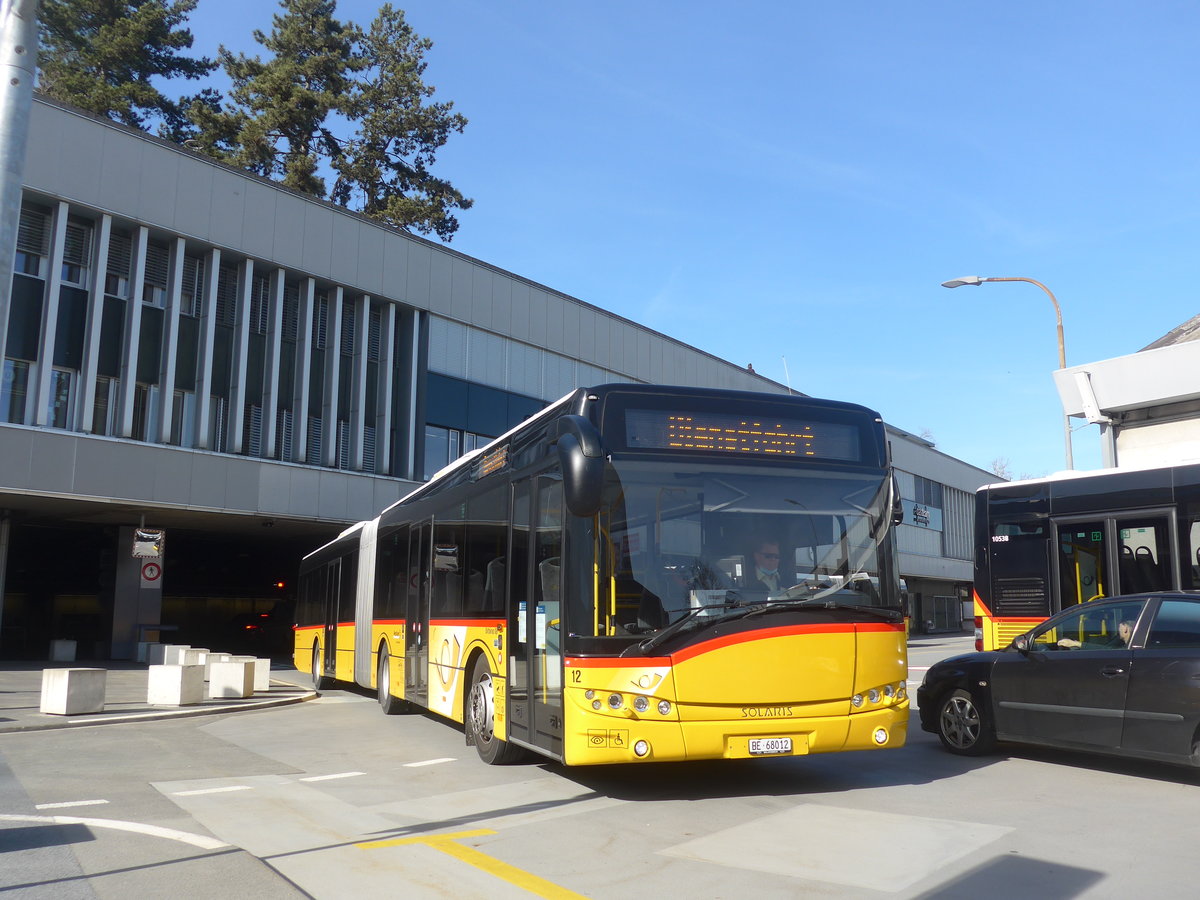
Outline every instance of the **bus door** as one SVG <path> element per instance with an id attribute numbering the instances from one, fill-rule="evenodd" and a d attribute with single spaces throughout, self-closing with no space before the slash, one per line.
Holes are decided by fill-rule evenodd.
<path id="1" fill-rule="evenodd" d="M 409 561 L 405 637 L 405 699 L 428 706 L 428 648 L 427 639 L 430 611 L 430 560 L 432 549 L 432 520 L 411 528 L 409 538 Z"/>
<path id="2" fill-rule="evenodd" d="M 1168 511 L 1108 515 L 1082 520 L 1056 522 L 1060 609 L 1106 596 L 1176 589 L 1179 585 L 1173 541 L 1172 513 Z"/>
<path id="3" fill-rule="evenodd" d="M 546 473 L 514 483 L 512 527 L 510 534 L 510 631 L 508 677 L 509 736 L 561 756 L 563 728 L 562 671 L 562 605 L 561 580 L 563 513 L 561 478 Z"/>
<path id="4" fill-rule="evenodd" d="M 334 673 L 336 665 L 336 651 L 341 591 L 342 571 L 342 559 L 337 559 L 327 565 L 323 600 L 324 612 L 324 642 L 323 667 L 325 672 Z"/>

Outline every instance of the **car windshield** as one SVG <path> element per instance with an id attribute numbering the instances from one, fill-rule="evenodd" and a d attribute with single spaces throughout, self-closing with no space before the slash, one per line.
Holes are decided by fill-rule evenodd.
<path id="1" fill-rule="evenodd" d="M 890 525 L 891 481 L 884 474 L 771 467 L 681 465 L 617 460 L 610 468 L 601 523 L 608 545 L 608 567 L 614 595 L 609 606 L 609 634 L 650 634 L 686 619 L 707 620 L 748 606 L 805 603 L 896 608 L 898 594 L 885 535 Z"/>

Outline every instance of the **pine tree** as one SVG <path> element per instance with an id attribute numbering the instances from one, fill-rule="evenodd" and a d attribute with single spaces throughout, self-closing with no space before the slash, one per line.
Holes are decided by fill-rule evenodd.
<path id="1" fill-rule="evenodd" d="M 330 198 L 343 205 L 359 204 L 365 214 L 402 227 L 413 227 L 422 233 L 436 232 L 443 240 L 449 240 L 459 225 L 449 210 L 470 208 L 473 203 L 448 182 L 430 173 L 438 149 L 445 144 L 451 132 L 462 133 L 468 121 L 448 103 L 426 103 L 436 91 L 422 80 L 427 65 L 423 56 L 432 46 L 432 40 L 418 36 L 404 18 L 404 13 L 385 3 L 360 43 L 360 73 L 354 91 L 343 108 L 345 116 L 359 125 L 356 134 L 342 145 L 341 154 L 332 161 L 338 174 Z"/>
<path id="2" fill-rule="evenodd" d="M 157 120 L 167 132 L 183 126 L 182 108 L 196 102 L 193 96 L 176 102 L 162 94 L 152 79 L 202 78 L 217 66 L 208 58 L 191 58 L 179 52 L 192 47 L 193 35 L 182 26 L 198 0 L 42 0 L 39 18 L 40 35 L 38 89 L 41 93 L 143 130 L 150 121 Z"/>
<path id="3" fill-rule="evenodd" d="M 293 189 L 332 200 L 392 225 L 450 240 L 459 225 L 451 210 L 469 208 L 473 202 L 429 170 L 451 132 L 462 132 L 467 120 L 448 103 L 428 103 L 435 90 L 424 83 L 425 54 L 433 42 L 414 33 L 401 10 L 384 5 L 368 31 L 336 19 L 336 0 L 280 0 L 281 11 L 274 16 L 271 34 L 255 31 L 254 38 L 271 54 L 264 59 L 220 50 L 219 58 L 232 83 L 231 102 L 223 106 L 203 97 L 187 107 L 193 146 L 227 162 L 281 181 Z M 334 177 L 328 193 L 325 175 Z"/>

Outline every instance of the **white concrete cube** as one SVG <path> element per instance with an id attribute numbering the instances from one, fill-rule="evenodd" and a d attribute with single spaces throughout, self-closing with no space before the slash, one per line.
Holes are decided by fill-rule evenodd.
<path id="1" fill-rule="evenodd" d="M 190 645 L 185 645 L 167 644 L 165 650 L 163 664 L 172 665 L 176 665 L 183 664 L 185 652 L 190 649 Z"/>
<path id="2" fill-rule="evenodd" d="M 149 667 L 147 703 L 151 705 L 180 706 L 200 703 L 204 698 L 203 665 L 153 665 Z"/>
<path id="3" fill-rule="evenodd" d="M 189 648 L 183 652 L 183 658 L 180 664 L 185 665 L 195 665 L 204 666 L 207 656 L 210 651 L 206 648 Z"/>
<path id="4" fill-rule="evenodd" d="M 68 639 L 57 639 L 51 641 L 49 657 L 50 661 L 74 661 L 76 655 L 77 641 Z"/>
<path id="5" fill-rule="evenodd" d="M 145 661 L 151 665 L 159 665 L 164 664 L 167 645 L 159 642 L 152 642 L 147 645 L 147 651 Z"/>
<path id="6" fill-rule="evenodd" d="M 270 659 L 235 655 L 231 660 L 252 663 L 254 670 L 254 693 L 270 691 Z"/>
<path id="7" fill-rule="evenodd" d="M 205 670 L 205 681 L 211 680 L 211 673 L 212 665 L 219 662 L 225 662 L 232 659 L 231 654 L 221 653 L 215 653 L 210 651 L 205 656 L 204 662 Z"/>
<path id="8" fill-rule="evenodd" d="M 209 684 L 208 695 L 210 699 L 227 698 L 243 698 L 252 696 L 254 689 L 254 667 L 252 663 L 229 660 L 212 663 L 209 668 Z"/>
<path id="9" fill-rule="evenodd" d="M 40 707 L 40 712 L 58 715 L 74 715 L 103 712 L 106 689 L 106 670 L 98 668 L 49 668 L 43 670 Z"/>

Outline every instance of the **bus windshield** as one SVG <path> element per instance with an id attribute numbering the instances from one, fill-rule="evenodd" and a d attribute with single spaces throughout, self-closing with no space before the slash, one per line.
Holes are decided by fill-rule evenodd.
<path id="1" fill-rule="evenodd" d="M 891 480 L 883 473 L 710 464 L 686 465 L 616 459 L 611 466 L 601 518 L 614 594 L 604 613 L 594 617 L 603 634 L 651 634 L 689 617 L 719 616 L 730 610 L 752 605 L 800 604 L 898 608 L 898 593 L 886 537 L 891 521 Z"/>

